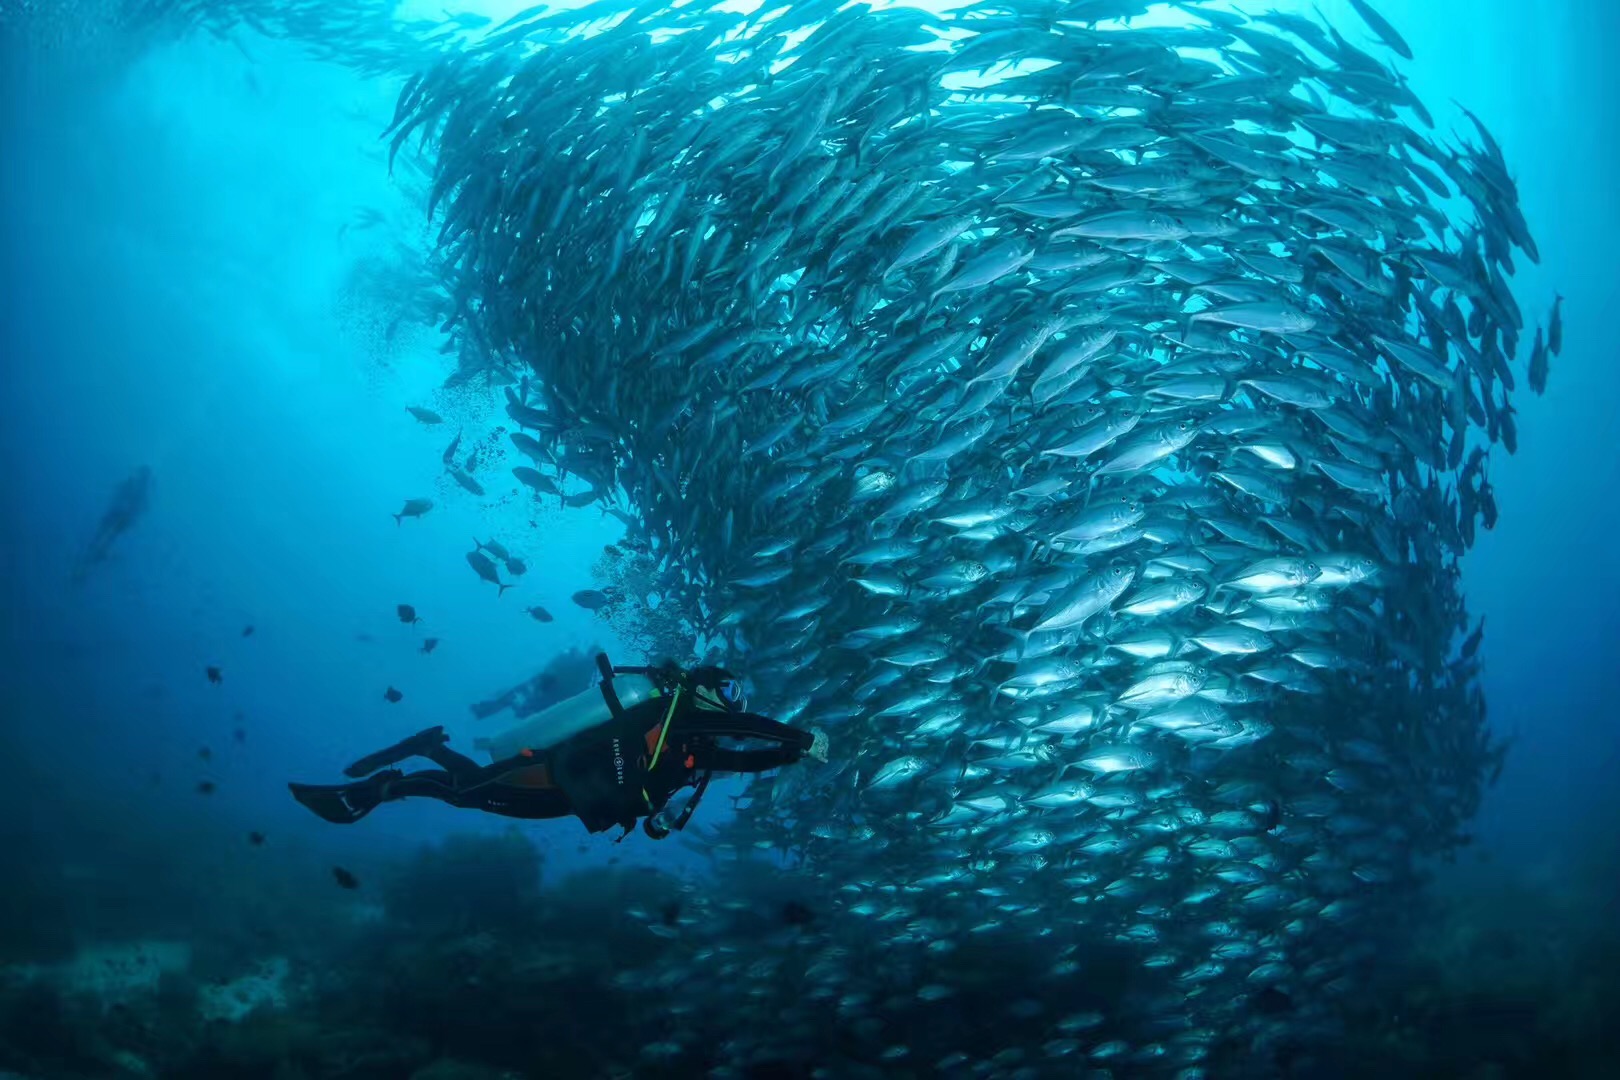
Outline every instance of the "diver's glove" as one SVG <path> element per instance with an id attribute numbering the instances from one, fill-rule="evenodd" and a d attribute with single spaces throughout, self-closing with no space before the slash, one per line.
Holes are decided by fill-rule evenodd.
<path id="1" fill-rule="evenodd" d="M 828 759 L 828 737 L 824 730 L 811 728 L 813 737 L 812 743 L 806 754 L 811 759 L 820 763 L 826 763 Z"/>

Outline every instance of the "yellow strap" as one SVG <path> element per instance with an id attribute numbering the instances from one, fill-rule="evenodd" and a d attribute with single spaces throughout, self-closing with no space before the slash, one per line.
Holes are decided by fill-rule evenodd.
<path id="1" fill-rule="evenodd" d="M 654 752 L 647 769 L 649 773 L 655 769 L 658 762 L 667 737 L 668 730 L 679 701 L 683 688 L 677 687 L 665 716 Z M 647 806 L 651 807 L 650 799 L 644 788 L 642 793 Z"/>

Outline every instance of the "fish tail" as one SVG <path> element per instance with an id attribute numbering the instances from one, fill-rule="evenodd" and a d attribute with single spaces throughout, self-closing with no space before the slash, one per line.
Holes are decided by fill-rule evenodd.
<path id="1" fill-rule="evenodd" d="M 497 583 L 498 589 L 497 597 L 499 598 L 507 589 L 513 586 L 510 584 Z"/>
<path id="2" fill-rule="evenodd" d="M 390 516 L 393 516 L 396 521 L 396 525 L 398 526 L 402 524 L 403 514 L 394 514 Z"/>
<path id="3" fill-rule="evenodd" d="M 1016 629 L 1008 627 L 1007 632 L 1017 638 L 1019 644 L 1018 655 L 1020 660 L 1024 659 L 1027 653 L 1030 638 L 1032 635 L 1033 631 Z"/>

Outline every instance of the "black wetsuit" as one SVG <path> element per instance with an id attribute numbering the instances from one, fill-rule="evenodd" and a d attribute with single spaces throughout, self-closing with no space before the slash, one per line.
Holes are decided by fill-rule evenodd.
<path id="1" fill-rule="evenodd" d="M 325 819 L 343 824 L 358 820 L 380 802 L 409 797 L 433 798 L 457 806 L 527 820 L 577 815 L 593 833 L 618 825 L 631 829 L 638 818 L 658 812 L 675 792 L 714 772 L 762 772 L 799 761 L 811 747 L 814 735 L 756 714 L 710 711 L 682 701 L 658 750 L 657 738 L 670 704 L 668 697 L 655 697 L 622 710 L 619 715 L 546 751 L 527 752 L 483 766 L 445 746 L 442 728 L 431 729 L 350 766 L 349 775 L 362 775 L 410 756 L 424 756 L 441 767 L 407 774 L 391 768 L 353 784 L 326 786 L 289 784 L 297 799 Z M 760 749 L 730 749 L 720 745 L 720 739 L 763 741 L 773 745 Z"/>

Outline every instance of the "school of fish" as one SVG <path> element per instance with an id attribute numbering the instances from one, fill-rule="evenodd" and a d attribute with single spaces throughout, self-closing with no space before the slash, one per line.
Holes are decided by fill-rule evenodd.
<path id="1" fill-rule="evenodd" d="M 757 957 L 726 949 L 722 896 L 695 895 L 678 930 L 700 975 L 692 1007 L 777 1019 L 739 1027 L 729 1066 L 817 1049 L 833 1029 L 846 1075 L 900 1069 L 998 1075 L 1269 1075 L 1331 1037 L 1333 1011 L 1434 858 L 1455 848 L 1504 751 L 1490 739 L 1456 561 L 1497 514 L 1487 466 L 1492 445 L 1517 446 L 1511 393 L 1522 361 L 1538 394 L 1562 339 L 1557 306 L 1532 343 L 1509 283 L 1518 257 L 1539 258 L 1500 147 L 1471 114 L 1445 137 L 1384 53 L 1410 54 L 1395 28 L 1359 1 L 1364 27 L 1182 3 L 1180 25 L 1133 25 L 1158 4 L 1125 0 L 975 4 L 949 15 L 818 2 L 735 10 L 655 2 L 525 14 L 410 80 L 388 135 L 395 152 L 417 137 L 437 156 L 429 199 L 461 371 L 503 384 L 526 464 L 559 484 L 580 479 L 659 563 L 655 592 L 685 612 L 694 640 L 748 675 L 765 712 L 832 730 L 833 762 L 754 782 L 734 823 L 685 839 L 720 859 L 762 848 L 813 870 L 835 914 L 785 951 Z M 951 955 L 996 956 L 1043 958 L 1018 995 L 987 994 Z M 676 1033 L 648 1062 L 690 1053 Z"/>
<path id="2" fill-rule="evenodd" d="M 636 585 L 684 614 L 687 650 L 710 653 L 751 680 L 754 708 L 832 732 L 832 761 L 753 782 L 724 827 L 691 827 L 682 839 L 723 864 L 754 852 L 799 864 L 822 896 L 820 916 L 761 953 L 732 946 L 722 877 L 652 929 L 681 943 L 659 1007 L 737 1017 L 735 1037 L 717 1050 L 670 1038 L 638 1048 L 642 1068 L 703 1058 L 719 1077 L 781 1059 L 828 1061 L 826 1075 L 1269 1076 L 1330 1060 L 1335 1013 L 1420 885 L 1424 863 L 1455 850 L 1505 751 L 1490 738 L 1457 560 L 1498 516 L 1488 471 L 1492 446 L 1515 450 L 1515 367 L 1540 394 L 1563 341 L 1559 305 L 1532 335 L 1510 285 L 1518 258 L 1539 259 L 1502 149 L 1472 114 L 1443 135 L 1387 55 L 1412 56 L 1396 28 L 1361 0 L 1359 27 L 1281 11 L 1134 0 L 980 2 L 946 14 L 820 0 L 732 10 L 722 3 L 606 0 L 575 12 L 531 8 L 469 44 L 420 50 L 387 135 L 390 154 L 431 153 L 430 215 L 458 384 L 502 385 L 519 484 L 617 515 L 657 573 Z M 377 67 L 398 70 L 407 54 L 378 47 Z"/>

